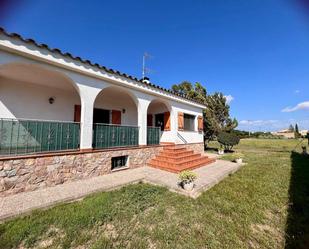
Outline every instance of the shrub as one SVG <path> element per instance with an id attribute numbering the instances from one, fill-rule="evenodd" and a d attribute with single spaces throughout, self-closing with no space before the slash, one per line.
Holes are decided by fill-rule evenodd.
<path id="1" fill-rule="evenodd" d="M 224 132 L 220 132 L 218 136 L 218 142 L 219 142 L 221 146 L 223 146 L 225 150 L 232 150 L 233 146 L 237 145 L 239 143 L 240 139 L 239 137 L 231 133 Z"/>
<path id="2" fill-rule="evenodd" d="M 183 171 L 179 174 L 179 178 L 182 183 L 190 183 L 194 181 L 195 179 L 196 181 L 197 176 L 194 172 L 186 170 L 187 171 Z"/>

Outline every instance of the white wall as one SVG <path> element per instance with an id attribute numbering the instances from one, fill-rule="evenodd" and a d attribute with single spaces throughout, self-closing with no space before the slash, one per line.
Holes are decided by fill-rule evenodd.
<path id="1" fill-rule="evenodd" d="M 187 143 L 203 142 L 203 134 L 196 132 L 178 132 L 178 113 L 179 111 L 193 115 L 202 115 L 202 107 L 189 101 L 182 101 L 187 103 L 181 103 L 178 97 L 161 95 L 161 90 L 150 90 L 143 85 L 137 84 L 140 89 L 134 88 L 137 82 L 125 82 L 132 85 L 124 87 L 123 79 L 116 77 L 108 81 L 85 73 L 81 70 L 80 72 L 61 67 L 0 50 L 0 78 L 2 74 L 0 81 L 0 117 L 30 118 L 39 119 L 73 121 L 73 109 L 75 104 L 82 103 L 81 122 L 81 148 L 85 149 L 91 148 L 92 140 L 92 112 L 94 106 L 109 109 L 117 109 L 122 110 L 124 105 L 126 106 L 126 112 L 122 119 L 124 124 L 133 125 L 138 125 L 140 134 L 139 141 L 141 145 L 146 144 L 147 130 L 147 109 L 152 100 L 156 99 L 165 102 L 170 106 L 171 118 L 171 131 L 165 132 L 162 135 L 161 141 L 183 143 L 183 141 L 177 137 L 177 133 L 181 134 L 185 139 Z M 12 84 L 7 80 L 3 80 L 3 75 L 7 76 L 8 71 L 2 69 L 1 64 L 13 63 L 17 62 L 33 66 L 36 65 L 49 71 L 55 72 L 46 77 L 37 78 L 37 83 L 41 83 L 43 79 L 49 79 L 44 86 L 19 82 L 15 80 Z M 115 86 L 122 87 L 126 92 L 130 92 L 135 98 L 135 104 L 127 104 L 122 97 L 112 98 L 107 94 L 104 98 L 98 97 L 95 104 L 96 97 L 103 89 L 110 86 Z M 76 89 L 62 89 L 56 87 L 64 85 L 50 80 L 50 77 L 56 77 L 56 73 L 60 82 L 63 79 L 71 80 Z M 56 100 L 52 106 L 48 102 L 48 98 L 54 95 Z M 81 97 L 81 101 L 79 100 L 77 91 Z M 70 81 L 65 83 L 70 86 Z M 21 70 L 15 70 L 18 74 Z M 133 110 L 137 110 L 136 114 Z"/>
<path id="2" fill-rule="evenodd" d="M 95 108 L 98 108 L 110 110 L 117 110 L 121 111 L 121 123 L 122 125 L 126 125 L 137 126 L 138 119 L 137 114 L 137 107 L 131 97 L 127 95 L 120 91 L 114 90 L 116 91 L 109 91 L 109 89 L 104 89 L 99 95 L 96 99 L 95 104 Z M 123 109 L 125 109 L 125 113 L 122 112 Z"/>
<path id="3" fill-rule="evenodd" d="M 177 144 L 190 143 L 202 143 L 203 141 L 203 133 L 201 132 L 182 131 L 181 131 L 177 131 L 177 135 L 175 143 L 176 142 Z"/>
<path id="4" fill-rule="evenodd" d="M 174 102 L 170 104 L 172 105 L 172 106 L 175 123 L 175 132 L 173 138 L 174 136 L 175 142 L 176 144 L 191 143 L 202 143 L 203 141 L 203 132 L 198 132 L 198 128 L 197 119 L 198 116 L 202 115 L 202 110 L 204 109 L 194 107 L 192 106 L 185 105 L 181 103 L 175 102 Z M 188 114 L 195 116 L 194 127 L 195 125 L 195 130 L 193 131 L 178 131 L 178 112 L 180 112 Z"/>
<path id="5" fill-rule="evenodd" d="M 170 111 L 169 110 L 168 108 L 164 103 L 157 101 L 159 100 L 153 100 L 148 107 L 147 114 L 151 114 L 152 116 L 152 126 L 156 125 L 155 124 L 155 115 L 158 114 L 159 114 Z"/>
<path id="6" fill-rule="evenodd" d="M 74 105 L 80 104 L 79 96 L 77 92 L 34 84 L 25 83 L 9 80 L 4 78 L 0 78 L 0 118 L 11 118 L 38 119 L 49 120 L 70 121 L 74 121 Z M 51 105 L 48 100 L 50 97 L 55 97 L 55 102 Z"/>
<path id="7" fill-rule="evenodd" d="M 166 104 L 162 103 L 159 99 L 157 99 L 149 105 L 148 109 L 148 113 L 155 114 L 170 111 L 171 125 L 171 131 L 163 131 L 161 134 L 160 142 L 173 142 L 177 144 L 192 143 L 203 143 L 203 132 L 198 132 L 197 117 L 202 114 L 202 109 L 188 106 L 189 105 L 184 105 L 175 101 L 168 100 Z M 178 131 L 178 112 L 189 114 L 195 116 L 194 127 L 195 127 L 194 131 Z M 169 111 L 168 105 L 171 107 Z M 153 115 L 153 123 L 155 119 Z M 165 102 L 167 100 L 161 100 Z"/>

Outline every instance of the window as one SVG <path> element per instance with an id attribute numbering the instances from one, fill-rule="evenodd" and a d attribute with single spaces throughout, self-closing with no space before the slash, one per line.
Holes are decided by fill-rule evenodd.
<path id="1" fill-rule="evenodd" d="M 94 108 L 93 115 L 93 123 L 102 123 L 109 124 L 110 122 L 110 111 L 108 110 L 96 108 Z"/>
<path id="2" fill-rule="evenodd" d="M 113 170 L 120 169 L 120 168 L 128 166 L 128 157 L 127 155 L 125 156 L 112 157 L 111 162 L 111 169 Z"/>
<path id="3" fill-rule="evenodd" d="M 194 115 L 184 114 L 184 130 L 187 131 L 194 131 L 195 129 L 194 124 L 195 120 L 195 116 Z"/>

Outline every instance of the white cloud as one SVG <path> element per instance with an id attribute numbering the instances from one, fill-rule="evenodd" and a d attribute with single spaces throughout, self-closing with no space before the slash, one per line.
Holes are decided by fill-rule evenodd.
<path id="1" fill-rule="evenodd" d="M 300 129 L 309 129 L 309 119 L 295 120 L 297 119 L 290 119 L 288 120 L 243 120 L 239 121 L 239 126 L 236 128 L 240 130 L 253 131 L 275 131 L 283 129 L 287 129 L 291 123 L 293 125 L 297 123 Z"/>
<path id="2" fill-rule="evenodd" d="M 224 96 L 226 99 L 227 104 L 230 104 L 234 99 L 235 98 L 231 95 L 226 95 Z"/>
<path id="3" fill-rule="evenodd" d="M 239 126 L 236 128 L 240 130 L 253 131 L 274 131 L 286 126 L 286 124 L 284 124 L 278 120 L 243 120 L 239 121 Z"/>
<path id="4" fill-rule="evenodd" d="M 300 110 L 308 110 L 309 112 L 309 101 L 305 101 L 305 102 L 300 103 L 293 107 L 287 107 L 282 110 L 282 112 L 292 112 Z"/>
<path id="5" fill-rule="evenodd" d="M 254 126 L 258 126 L 265 125 L 274 124 L 280 122 L 277 120 L 242 120 L 238 123 L 241 125 Z"/>

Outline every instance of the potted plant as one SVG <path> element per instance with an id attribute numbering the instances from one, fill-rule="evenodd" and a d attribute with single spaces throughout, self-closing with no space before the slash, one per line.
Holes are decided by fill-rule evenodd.
<path id="1" fill-rule="evenodd" d="M 241 153 L 233 153 L 232 157 L 235 162 L 239 164 L 241 164 L 243 161 L 243 157 L 245 156 Z"/>
<path id="2" fill-rule="evenodd" d="M 218 148 L 218 153 L 219 155 L 223 155 L 224 153 L 224 149 L 222 145 L 221 144 L 219 150 Z"/>
<path id="3" fill-rule="evenodd" d="M 187 171 L 182 171 L 179 175 L 180 182 L 182 187 L 187 191 L 192 191 L 192 190 L 194 186 L 194 181 L 196 180 L 197 176 L 194 172 L 186 170 Z"/>

